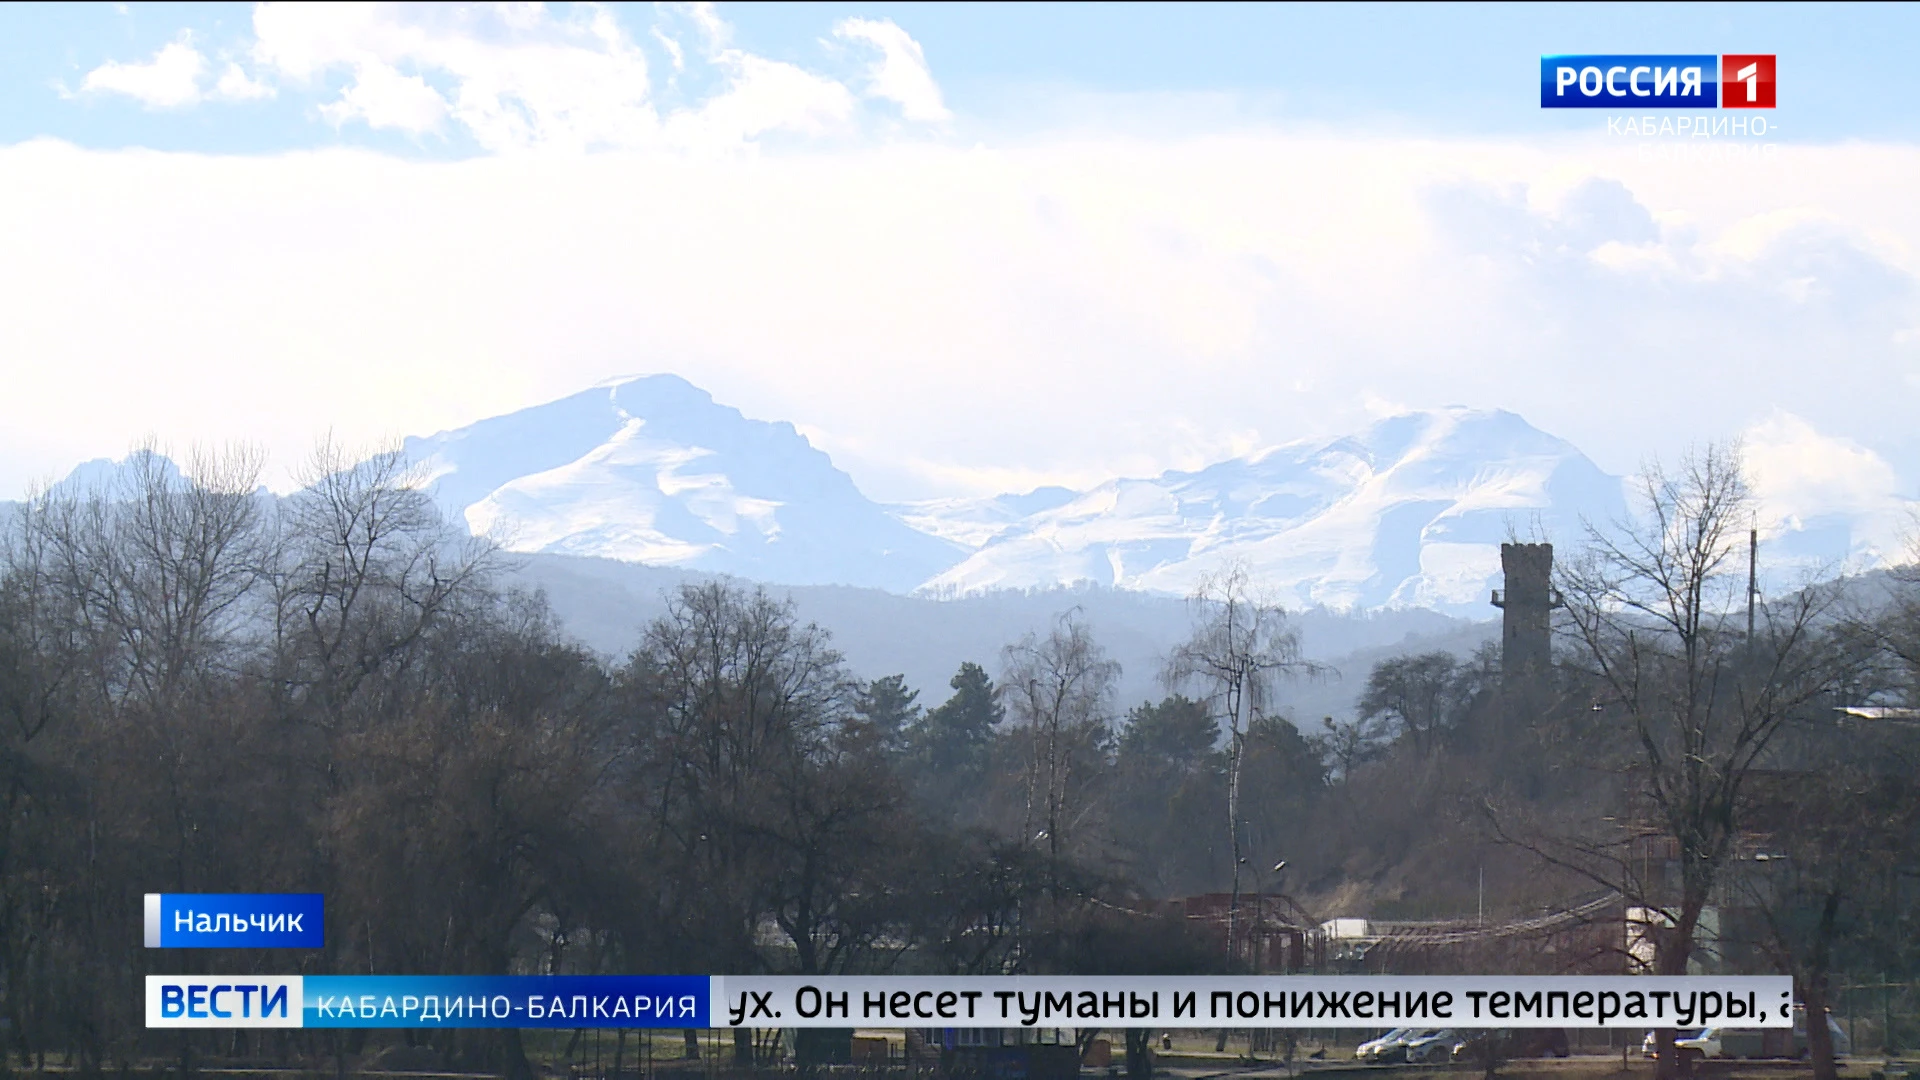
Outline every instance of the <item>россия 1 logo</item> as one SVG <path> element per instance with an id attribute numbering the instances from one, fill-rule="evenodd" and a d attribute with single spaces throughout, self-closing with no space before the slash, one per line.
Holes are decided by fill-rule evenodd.
<path id="1" fill-rule="evenodd" d="M 1775 54 L 1699 54 L 1695 55 L 1569 55 L 1541 57 L 1541 108 L 1776 108 Z"/>

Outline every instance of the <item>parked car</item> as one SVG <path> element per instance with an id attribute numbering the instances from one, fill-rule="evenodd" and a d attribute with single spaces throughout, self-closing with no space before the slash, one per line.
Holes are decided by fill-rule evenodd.
<path id="1" fill-rule="evenodd" d="M 1651 1058 L 1657 1058 L 1657 1031 L 1649 1030 L 1645 1035 L 1641 1048 L 1642 1055 Z M 1676 1042 L 1697 1037 L 1703 1029 L 1699 1028 L 1680 1028 L 1675 1030 L 1675 1036 Z"/>
<path id="2" fill-rule="evenodd" d="M 1403 1061 L 1413 1064 L 1443 1063 L 1451 1060 L 1452 1047 L 1458 1041 L 1459 1033 L 1449 1029 L 1429 1032 L 1415 1038 L 1410 1038 L 1404 1043 Z"/>
<path id="3" fill-rule="evenodd" d="M 1370 1064 L 1396 1063 L 1404 1060 L 1406 1044 L 1409 1040 L 1426 1034 L 1428 1029 L 1396 1028 L 1375 1039 L 1362 1043 L 1356 1050 L 1354 1060 Z"/>
<path id="4" fill-rule="evenodd" d="M 1719 1031 L 1720 1056 L 1728 1058 L 1791 1058 L 1802 1059 L 1808 1056 L 1811 1050 L 1804 1009 L 1796 1008 L 1791 1032 L 1778 1029 L 1723 1029 Z M 1829 1015 L 1826 1020 L 1835 1058 L 1850 1056 L 1851 1041 L 1845 1030 Z"/>
<path id="5" fill-rule="evenodd" d="M 1528 1029 L 1490 1029 L 1457 1033 L 1451 1052 L 1452 1060 L 1459 1062 L 1484 1062 L 1488 1040 L 1499 1040 L 1497 1050 L 1503 1059 L 1551 1057 L 1566 1058 L 1570 1053 L 1570 1043 L 1565 1030 L 1556 1028 L 1532 1028 Z"/>
<path id="6" fill-rule="evenodd" d="M 1723 1058 L 1763 1059 L 1770 1058 L 1805 1058 L 1809 1052 L 1804 1010 L 1797 1008 L 1791 1033 L 1781 1029 L 1713 1028 L 1676 1030 L 1675 1055 L 1683 1062 Z M 1826 1021 L 1836 1058 L 1851 1055 L 1851 1041 L 1845 1030 L 1828 1014 Z M 1648 1032 L 1642 1046 L 1642 1053 L 1649 1057 L 1657 1057 L 1655 1032 Z"/>
<path id="7" fill-rule="evenodd" d="M 1716 1059 L 1722 1057 L 1722 1045 L 1720 1029 L 1715 1028 L 1704 1028 L 1688 1039 L 1675 1039 L 1675 1052 L 1678 1060 L 1683 1064 L 1704 1059 Z"/>

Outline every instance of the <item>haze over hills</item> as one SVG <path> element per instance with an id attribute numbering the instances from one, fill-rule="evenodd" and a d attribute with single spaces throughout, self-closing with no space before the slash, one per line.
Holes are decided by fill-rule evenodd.
<path id="1" fill-rule="evenodd" d="M 1284 696 L 1302 717 L 1343 712 L 1374 658 L 1437 647 L 1463 655 L 1492 634 L 1487 593 L 1500 585 L 1498 544 L 1512 536 L 1574 542 L 1582 522 L 1623 516 L 1622 485 L 1570 445 L 1509 412 L 1452 408 L 1395 415 L 1349 437 L 1291 442 L 1191 471 L 1111 480 L 1082 491 L 1053 486 L 1021 494 L 880 505 L 789 423 L 750 419 L 672 374 L 622 380 L 404 444 L 449 519 L 514 551 L 509 581 L 543 590 L 572 635 L 607 656 L 624 655 L 679 581 L 719 574 L 783 587 L 804 617 L 828 628 L 860 676 L 902 673 L 933 702 L 961 660 L 996 666 L 1000 647 L 1078 607 L 1123 669 L 1122 698 L 1156 696 L 1160 662 L 1190 626 L 1183 598 L 1201 576 L 1235 558 L 1249 563 L 1260 586 L 1295 613 L 1308 654 L 1346 673 L 1344 678 L 1291 687 Z M 1860 523 L 1839 512 L 1804 519 L 1762 548 L 1783 571 L 1846 558 Z M 126 465 L 99 459 L 77 466 L 59 487 L 72 493 L 109 489 Z"/>
<path id="2" fill-rule="evenodd" d="M 1074 610 L 1121 670 L 1116 689 L 1122 707 L 1165 695 L 1161 674 L 1168 654 L 1191 632 L 1191 611 L 1184 598 L 1094 585 L 1030 590 L 1003 590 L 943 600 L 866 588 L 815 585 L 771 588 L 792 601 L 799 617 L 828 629 L 853 671 L 863 679 L 901 673 L 928 706 L 946 699 L 949 679 L 964 660 L 981 664 L 998 678 L 1001 649 L 1030 632 L 1044 635 L 1059 615 Z M 1293 681 L 1281 688 L 1279 705 L 1310 722 L 1325 714 L 1346 715 L 1374 659 L 1403 652 L 1442 649 L 1463 656 L 1498 635 L 1498 623 L 1454 618 L 1414 607 L 1351 613 L 1312 608 L 1289 613 L 1305 657 L 1326 666 L 1319 677 Z M 577 556 L 534 554 L 509 559 L 509 581 L 542 592 L 573 637 L 604 655 L 619 659 L 634 647 L 645 624 L 665 611 L 667 593 L 682 583 L 707 577 L 698 572 Z"/>

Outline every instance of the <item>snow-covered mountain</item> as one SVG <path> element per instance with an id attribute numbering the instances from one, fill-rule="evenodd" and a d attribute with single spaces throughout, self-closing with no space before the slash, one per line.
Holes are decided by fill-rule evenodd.
<path id="1" fill-rule="evenodd" d="M 1109 481 L 1081 494 L 1046 488 L 1029 496 L 929 502 L 899 509 L 902 519 L 918 528 L 974 546 L 973 554 L 929 580 L 922 590 L 940 596 L 1083 581 L 1154 591 L 1183 592 L 1230 560 L 1244 560 L 1279 600 L 1297 606 L 1359 607 L 1414 606 L 1485 615 L 1488 590 L 1499 585 L 1499 544 L 1510 537 L 1573 540 L 1583 517 L 1602 522 L 1622 515 L 1622 485 L 1568 443 L 1534 429 L 1516 414 L 1453 408 L 1395 416 L 1354 437 L 1289 443 L 1191 472 Z"/>
<path id="2" fill-rule="evenodd" d="M 425 469 L 437 502 L 474 533 L 491 535 L 513 551 L 595 556 L 723 573 L 787 584 L 853 584 L 907 592 L 965 555 L 964 549 L 908 526 L 859 492 L 855 483 L 788 423 L 752 420 L 674 375 L 656 375 L 604 385 L 563 399 L 405 443 L 407 455 Z"/>
<path id="3" fill-rule="evenodd" d="M 792 585 L 855 585 L 934 598 L 1090 584 L 1180 596 L 1232 559 L 1246 562 L 1273 597 L 1297 609 L 1431 608 L 1451 615 L 1486 618 L 1488 590 L 1500 586 L 1498 545 L 1512 536 L 1578 545 L 1584 520 L 1603 522 L 1624 517 L 1622 485 L 1572 446 L 1508 412 L 1452 408 L 1395 415 L 1352 437 L 1291 442 L 1193 471 L 1109 481 L 1083 491 L 1051 486 L 1026 493 L 887 506 L 876 503 L 789 423 L 750 419 L 676 376 L 658 375 L 610 383 L 552 402 L 404 443 L 449 517 L 520 552 L 603 558 Z M 1759 440 L 1750 460 L 1769 517 L 1761 521 L 1763 589 L 1886 565 L 1911 508 L 1891 478 L 1865 494 L 1816 482 L 1822 473 L 1797 466 L 1810 434 Z M 78 466 L 58 489 L 78 493 L 110 486 L 130 465 L 101 459 Z"/>
<path id="4" fill-rule="evenodd" d="M 1450 409 L 1395 416 L 1352 438 L 1292 443 L 1188 473 L 1114 480 L 1085 491 L 1046 487 L 1030 493 L 886 507 L 873 502 L 788 423 L 751 420 L 678 377 L 659 375 L 605 385 L 564 399 L 406 443 L 449 515 L 519 551 L 591 556 L 731 574 L 785 584 L 853 584 L 942 596 L 1088 582 L 1178 595 L 1230 559 L 1244 559 L 1283 603 L 1341 608 L 1424 607 L 1483 616 L 1488 589 L 1499 585 L 1498 543 L 1514 535 L 1572 539 L 1582 516 L 1603 520 L 1621 512 L 1621 484 L 1565 442 L 1537 430 L 1513 413 Z"/>

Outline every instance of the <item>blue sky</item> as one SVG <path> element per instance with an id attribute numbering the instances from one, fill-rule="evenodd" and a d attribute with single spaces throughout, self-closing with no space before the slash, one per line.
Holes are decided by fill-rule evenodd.
<path id="1" fill-rule="evenodd" d="M 1783 137 L 1802 141 L 1920 136 L 1920 111 L 1911 106 L 1920 81 L 1908 52 L 1920 35 L 1920 6 L 1757 4 L 1651 5 L 1150 5 L 745 3 L 717 6 L 741 49 L 805 67 L 831 66 L 827 29 L 849 17 L 890 20 L 919 41 L 964 129 L 1000 131 L 1064 122 L 1099 98 L 1123 115 L 1127 95 L 1193 95 L 1210 101 L 1190 107 L 1216 125 L 1243 122 L 1358 124 L 1378 130 L 1450 135 L 1559 131 L 1586 119 L 1539 110 L 1531 96 L 1539 54 L 1566 52 L 1772 52 L 1781 56 Z M 86 4 L 0 5 L 0 143 L 50 135 L 85 146 L 246 153 L 346 143 L 423 156 L 469 155 L 481 149 L 456 130 L 423 140 L 320 119 L 315 107 L 342 83 L 338 72 L 307 87 L 281 86 L 273 99 L 222 103 L 218 109 L 155 108 L 112 94 L 72 94 L 100 63 L 145 61 L 186 30 L 203 53 L 244 56 L 252 40 L 252 4 Z M 663 58 L 646 29 L 661 18 L 653 5 L 614 4 L 609 9 L 657 63 Z M 1032 108 L 1042 90 L 1053 110 Z"/>
<path id="2" fill-rule="evenodd" d="M 1858 542 L 1891 550 L 1920 488 L 1920 119 L 1910 45 L 1920 38 L 1920 7 L 1827 5 L 1260 6 L 835 4 L 767 5 L 0 5 L 0 332 L 9 392 L 37 404 L 0 427 L 0 499 L 148 435 L 170 445 L 249 440 L 270 453 L 272 483 L 285 488 L 318 434 L 361 445 L 457 427 L 633 372 L 674 371 L 756 418 L 792 420 L 874 497 L 892 500 L 974 495 L 1192 468 L 1294 439 L 1350 433 L 1387 414 L 1452 405 L 1514 410 L 1619 474 L 1703 440 L 1742 437 L 1775 520 L 1804 523 L 1837 513 L 1881 523 Z M 1536 79 L 1543 52 L 1776 53 L 1781 103 L 1764 137 L 1679 138 L 1609 130 L 1606 113 L 1538 109 Z"/>

